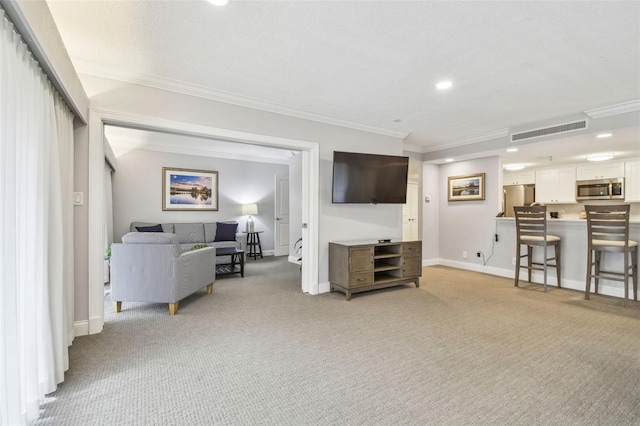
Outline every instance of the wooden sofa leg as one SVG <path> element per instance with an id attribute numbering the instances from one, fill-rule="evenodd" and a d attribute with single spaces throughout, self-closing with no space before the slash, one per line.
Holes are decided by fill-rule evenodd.
<path id="1" fill-rule="evenodd" d="M 122 311 L 121 310 L 122 302 L 118 301 L 114 302 L 113 303 L 113 309 L 114 313 L 118 313 Z"/>
<path id="2" fill-rule="evenodd" d="M 207 294 L 211 294 L 213 290 L 213 283 L 209 284 L 206 288 Z"/>
<path id="3" fill-rule="evenodd" d="M 174 302 L 176 303 L 169 303 L 169 311 L 170 315 L 176 315 L 178 310 L 178 306 L 179 302 Z"/>

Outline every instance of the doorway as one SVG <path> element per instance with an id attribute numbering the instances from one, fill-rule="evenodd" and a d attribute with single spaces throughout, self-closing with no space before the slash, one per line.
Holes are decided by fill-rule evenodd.
<path id="1" fill-rule="evenodd" d="M 403 205 L 403 221 L 402 225 L 403 233 L 403 240 L 410 241 L 414 241 L 419 239 L 418 205 L 419 205 L 418 192 L 418 183 L 407 183 L 407 193 L 406 204 Z"/>
<path id="2" fill-rule="evenodd" d="M 89 205 L 88 243 L 89 247 L 89 260 L 88 264 L 89 274 L 89 335 L 101 332 L 104 322 L 103 297 L 103 247 L 102 230 L 104 219 L 104 125 L 110 125 L 199 137 L 226 140 L 239 143 L 275 147 L 286 149 L 302 151 L 302 168 L 303 194 L 302 199 L 303 237 L 308 243 L 303 246 L 303 256 L 307 259 L 302 266 L 301 287 L 302 291 L 312 294 L 318 294 L 318 226 L 319 160 L 319 147 L 318 143 L 235 131 L 156 118 L 102 110 L 90 110 L 89 117 L 89 193 L 93 196 Z"/>

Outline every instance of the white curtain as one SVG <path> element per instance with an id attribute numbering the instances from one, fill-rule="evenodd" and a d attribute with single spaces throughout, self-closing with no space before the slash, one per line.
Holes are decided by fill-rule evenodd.
<path id="1" fill-rule="evenodd" d="M 73 116 L 54 89 L 0 8 L 0 424 L 5 425 L 25 424 L 38 417 L 44 395 L 54 391 L 68 368 L 68 348 L 73 336 Z"/>

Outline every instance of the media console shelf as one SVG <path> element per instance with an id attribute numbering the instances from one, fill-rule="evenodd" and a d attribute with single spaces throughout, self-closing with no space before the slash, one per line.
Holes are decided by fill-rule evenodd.
<path id="1" fill-rule="evenodd" d="M 329 243 L 329 269 L 330 291 L 338 290 L 345 293 L 347 301 L 351 299 L 351 295 L 355 293 L 394 286 L 413 282 L 418 287 L 422 269 L 421 249 L 422 245 L 421 241 L 395 241 L 383 242 L 361 241 Z"/>

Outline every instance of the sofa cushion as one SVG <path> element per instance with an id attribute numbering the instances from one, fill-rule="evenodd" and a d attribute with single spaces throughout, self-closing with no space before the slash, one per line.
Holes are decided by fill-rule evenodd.
<path id="1" fill-rule="evenodd" d="M 178 238 L 175 234 L 171 233 L 159 233 L 137 232 L 132 232 L 125 234 L 122 238 L 122 242 L 128 244 L 179 244 Z"/>
<path id="2" fill-rule="evenodd" d="M 205 243 L 204 227 L 204 223 L 175 223 L 174 226 L 175 233 L 178 237 L 178 239 L 181 244 L 190 243 Z"/>
<path id="3" fill-rule="evenodd" d="M 137 227 L 142 226 L 151 226 L 156 225 L 156 223 L 138 222 L 132 222 L 130 225 L 130 232 L 135 232 L 137 231 Z M 168 233 L 174 233 L 174 227 L 173 223 L 162 223 L 163 232 Z"/>
<path id="4" fill-rule="evenodd" d="M 204 223 L 205 241 L 206 243 L 210 243 L 215 241 L 215 238 L 217 225 L 216 221 L 212 223 Z"/>
<path id="5" fill-rule="evenodd" d="M 122 236 L 122 242 L 125 244 L 172 244 L 174 247 L 174 252 L 177 257 L 182 253 L 182 249 L 179 243 L 178 238 L 175 234 L 171 233 L 143 232 L 131 232 Z"/>
<path id="6" fill-rule="evenodd" d="M 216 233 L 214 241 L 216 242 L 221 241 L 236 241 L 236 233 L 238 224 L 234 222 L 235 223 L 231 223 L 217 222 Z"/>
<path id="7" fill-rule="evenodd" d="M 137 226 L 136 229 L 139 232 L 164 232 L 161 224 L 156 224 L 158 225 L 150 226 Z"/>

